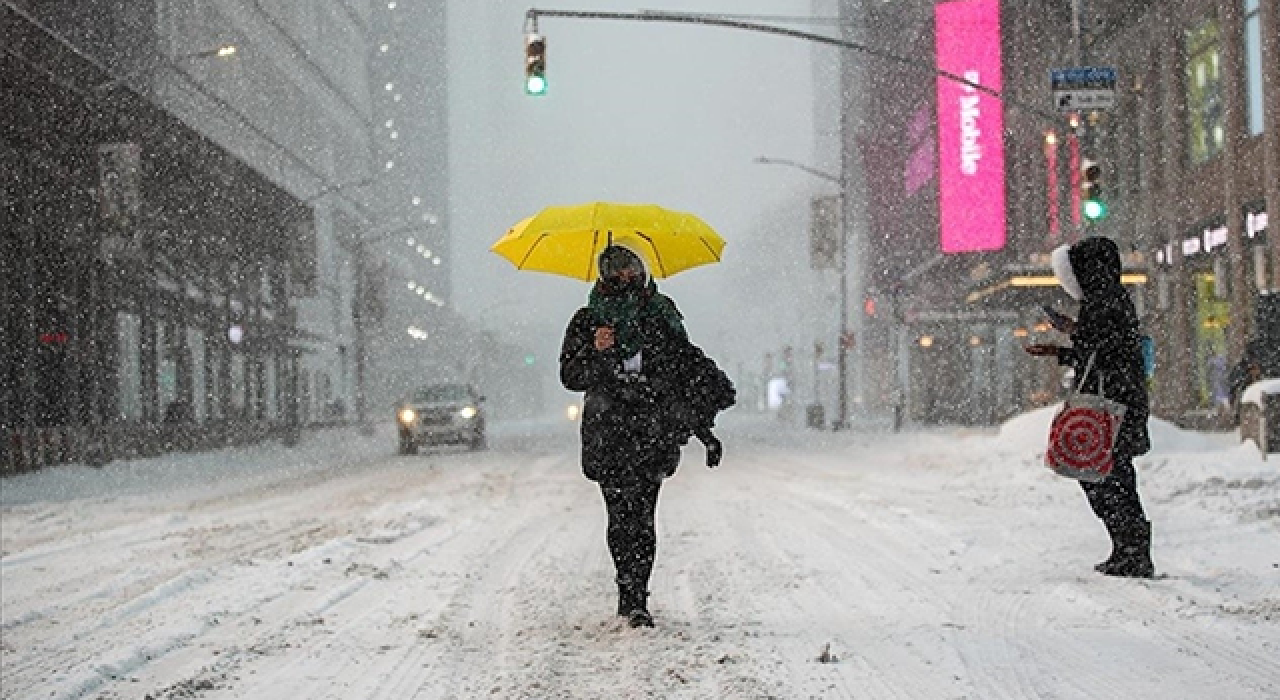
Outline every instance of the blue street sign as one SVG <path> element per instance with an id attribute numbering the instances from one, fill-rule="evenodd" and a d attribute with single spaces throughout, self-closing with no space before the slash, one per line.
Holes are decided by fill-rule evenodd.
<path id="1" fill-rule="evenodd" d="M 1059 111 L 1070 112 L 1085 110 L 1107 109 L 1114 105 L 1117 71 L 1111 67 L 1079 67 L 1050 71 L 1050 83 L 1055 106 Z"/>
<path id="2" fill-rule="evenodd" d="M 1095 89 L 1114 89 L 1117 82 L 1117 71 L 1111 67 L 1081 67 L 1075 68 L 1054 70 L 1050 71 L 1051 85 L 1052 90 Z"/>

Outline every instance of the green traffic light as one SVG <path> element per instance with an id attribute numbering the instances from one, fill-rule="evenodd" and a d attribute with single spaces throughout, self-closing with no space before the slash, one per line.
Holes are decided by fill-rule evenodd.
<path id="1" fill-rule="evenodd" d="M 531 366 L 535 364 L 536 360 L 535 356 L 531 354 L 525 356 L 524 361 L 526 365 Z"/>
<path id="2" fill-rule="evenodd" d="M 526 85 L 526 94 L 531 95 L 538 96 L 545 95 L 547 88 L 547 80 L 541 75 L 535 75 L 527 76 Z"/>
<path id="3" fill-rule="evenodd" d="M 1107 209 L 1104 203 L 1099 200 L 1091 199 L 1083 201 L 1083 213 L 1086 219 L 1093 221 L 1101 219 L 1107 215 Z"/>

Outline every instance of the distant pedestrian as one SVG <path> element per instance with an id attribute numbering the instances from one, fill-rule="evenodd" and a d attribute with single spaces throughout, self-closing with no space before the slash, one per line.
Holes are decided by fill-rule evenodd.
<path id="1" fill-rule="evenodd" d="M 560 380 L 568 390 L 585 392 L 581 430 L 583 475 L 600 485 L 608 516 L 607 541 L 615 567 L 618 590 L 618 614 L 627 617 L 631 627 L 654 626 L 647 604 L 648 587 L 656 552 L 656 506 L 662 481 L 675 473 L 680 459 L 680 447 L 694 434 L 705 444 L 708 467 L 719 464 L 723 447 L 712 431 L 717 413 L 735 403 L 734 387 L 711 359 L 689 341 L 676 305 L 658 291 L 639 255 L 623 246 L 611 245 L 598 257 L 599 279 L 591 291 L 588 304 L 574 314 L 566 330 L 560 357 Z"/>
<path id="2" fill-rule="evenodd" d="M 1111 576 L 1150 578 L 1155 573 L 1150 554 L 1151 524 L 1146 518 L 1137 487 L 1133 458 L 1150 450 L 1148 427 L 1149 408 L 1140 325 L 1131 297 L 1121 284 L 1122 263 L 1116 243 L 1105 237 L 1089 237 L 1070 246 L 1062 246 L 1053 251 L 1051 258 L 1054 271 L 1064 289 L 1081 304 L 1078 319 L 1062 321 L 1072 341 L 1072 346 L 1030 345 L 1025 350 L 1032 355 L 1057 357 L 1059 363 L 1073 368 L 1076 376 L 1085 382 L 1078 391 L 1103 396 L 1128 407 L 1113 449 L 1114 471 L 1100 483 L 1080 482 L 1092 508 L 1107 528 L 1113 546 L 1111 555 L 1094 569 Z M 1091 371 L 1084 377 L 1090 358 L 1094 358 Z"/>
<path id="3" fill-rule="evenodd" d="M 1229 387 L 1229 400 L 1233 410 L 1235 424 L 1239 424 L 1240 420 L 1241 398 L 1248 386 L 1263 379 L 1263 370 L 1259 358 L 1256 341 L 1247 344 L 1246 348 L 1240 360 L 1232 369 L 1228 377 Z"/>

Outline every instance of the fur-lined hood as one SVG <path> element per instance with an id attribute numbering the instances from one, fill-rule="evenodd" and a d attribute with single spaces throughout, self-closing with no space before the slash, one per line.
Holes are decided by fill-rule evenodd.
<path id="1" fill-rule="evenodd" d="M 1069 258 L 1069 245 L 1063 244 L 1052 251 L 1050 260 L 1052 269 L 1060 284 L 1067 293 L 1078 302 L 1083 299 L 1083 293 L 1072 268 Z"/>

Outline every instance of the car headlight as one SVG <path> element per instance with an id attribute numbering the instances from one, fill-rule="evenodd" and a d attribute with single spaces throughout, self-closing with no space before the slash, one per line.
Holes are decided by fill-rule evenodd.
<path id="1" fill-rule="evenodd" d="M 476 416 L 478 412 L 476 408 L 472 406 L 468 406 L 461 409 L 458 413 L 458 415 L 465 419 L 470 419 Z"/>
<path id="2" fill-rule="evenodd" d="M 412 409 L 406 408 L 399 411 L 398 416 L 400 423 L 407 425 L 412 424 L 416 418 L 416 412 Z"/>

